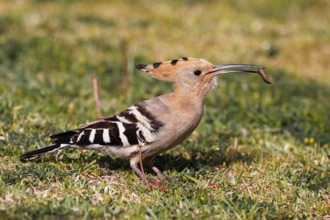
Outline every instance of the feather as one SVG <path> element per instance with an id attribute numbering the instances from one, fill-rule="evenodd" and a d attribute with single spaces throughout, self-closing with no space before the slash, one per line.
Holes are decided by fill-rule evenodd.
<path id="1" fill-rule="evenodd" d="M 33 150 L 23 154 L 23 155 L 20 156 L 20 159 L 24 161 L 25 160 L 27 160 L 40 154 L 42 154 L 48 152 L 52 152 L 59 149 L 61 146 L 57 144 L 54 144 L 44 147 Z"/>

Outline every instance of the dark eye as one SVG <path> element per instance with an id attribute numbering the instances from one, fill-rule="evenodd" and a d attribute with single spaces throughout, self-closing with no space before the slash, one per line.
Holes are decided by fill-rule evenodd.
<path id="1" fill-rule="evenodd" d="M 198 76 L 199 75 L 202 73 L 201 70 L 195 70 L 194 73 L 194 75 Z"/>

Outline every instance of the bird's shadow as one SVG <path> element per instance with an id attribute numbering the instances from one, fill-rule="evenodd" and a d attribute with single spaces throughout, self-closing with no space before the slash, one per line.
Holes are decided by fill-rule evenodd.
<path id="1" fill-rule="evenodd" d="M 189 155 L 177 153 L 175 150 L 169 153 L 165 153 L 160 155 L 155 158 L 154 163 L 155 166 L 164 171 L 169 170 L 180 172 L 188 168 L 188 169 L 197 171 L 205 167 L 221 167 L 228 166 L 233 163 L 238 162 L 250 163 L 255 158 L 253 155 L 242 152 L 229 146 L 215 150 L 209 149 L 203 150 L 193 149 L 189 151 Z M 37 163 L 50 162 L 59 162 L 67 164 L 72 163 L 87 164 L 91 164 L 94 160 L 99 167 L 110 171 L 121 170 L 131 170 L 131 168 L 128 160 L 123 158 L 115 158 L 109 155 L 106 155 L 92 151 L 85 151 L 77 154 L 77 151 L 73 149 L 67 149 L 61 152 L 57 155 L 51 155 L 34 158 L 32 161 Z M 77 156 L 72 157 L 73 153 Z M 150 172 L 148 168 L 145 169 Z"/>

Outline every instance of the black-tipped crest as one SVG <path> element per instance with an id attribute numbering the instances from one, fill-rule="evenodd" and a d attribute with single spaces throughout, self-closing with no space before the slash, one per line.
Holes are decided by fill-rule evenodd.
<path id="1" fill-rule="evenodd" d="M 186 57 L 180 57 L 182 58 L 173 59 L 168 61 L 160 62 L 156 62 L 152 64 L 147 65 L 143 64 L 140 64 L 136 65 L 136 68 L 143 71 L 156 78 L 161 80 L 174 82 L 178 80 L 180 75 L 181 76 L 187 74 L 187 75 L 191 75 L 196 67 L 197 66 L 199 66 L 199 70 L 203 65 L 206 66 L 210 66 L 211 68 L 211 64 L 205 60 L 196 58 Z"/>
<path id="2" fill-rule="evenodd" d="M 148 66 L 145 64 L 138 64 L 134 66 L 136 67 L 136 68 L 140 70 L 144 69 Z"/>
<path id="3" fill-rule="evenodd" d="M 156 62 L 158 63 L 153 63 L 153 68 L 157 68 L 163 63 L 161 62 Z"/>
<path id="4" fill-rule="evenodd" d="M 176 64 L 178 61 L 178 59 L 175 59 L 171 61 L 172 66 L 173 65 L 177 65 Z"/>

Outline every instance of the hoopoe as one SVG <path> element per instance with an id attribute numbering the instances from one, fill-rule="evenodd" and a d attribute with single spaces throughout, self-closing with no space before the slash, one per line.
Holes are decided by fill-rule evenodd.
<path id="1" fill-rule="evenodd" d="M 174 83 L 174 91 L 136 104 L 130 107 L 121 113 L 99 119 L 76 129 L 50 136 L 52 144 L 42 148 L 36 149 L 21 155 L 21 159 L 25 160 L 46 152 L 53 152 L 65 148 L 88 149 L 102 151 L 124 157 L 129 159 L 131 167 L 141 179 L 145 179 L 145 175 L 138 166 L 140 159 L 155 172 L 160 179 L 166 179 L 166 177 L 152 162 L 155 156 L 172 148 L 179 144 L 191 134 L 198 125 L 202 117 L 205 95 L 217 85 L 217 75 L 227 73 L 239 72 L 258 73 L 263 78 L 266 83 L 271 83 L 264 71 L 264 67 L 255 65 L 241 64 L 214 65 L 206 60 L 194 58 L 182 57 L 182 58 L 164 62 L 155 63 L 150 65 L 140 64 L 136 65 L 136 68 L 145 72 L 158 79 L 166 81 L 170 81 Z"/>

